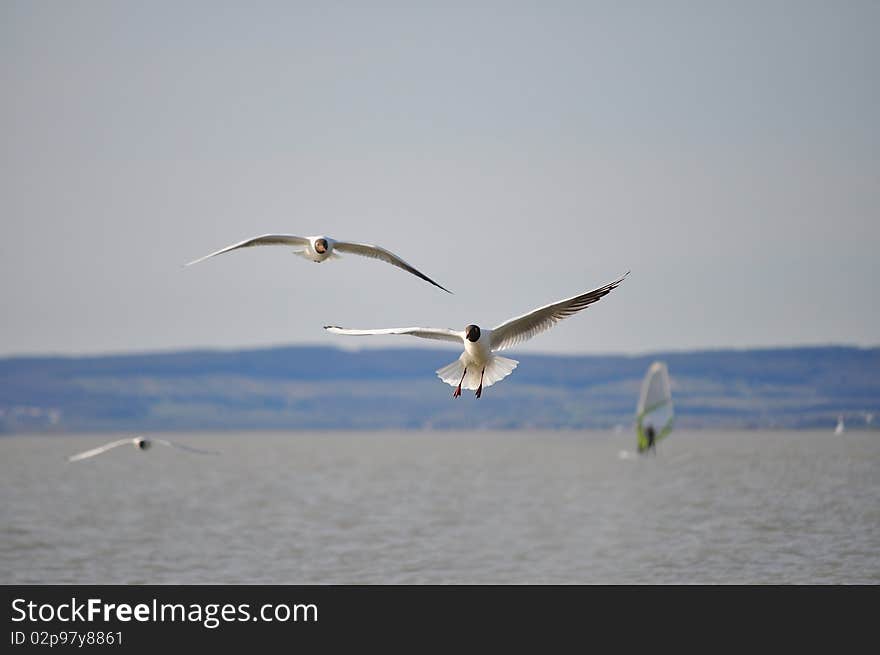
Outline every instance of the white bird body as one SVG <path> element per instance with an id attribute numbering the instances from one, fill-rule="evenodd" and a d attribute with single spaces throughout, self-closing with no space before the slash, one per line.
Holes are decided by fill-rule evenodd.
<path id="1" fill-rule="evenodd" d="M 476 396 L 480 398 L 483 388 L 491 386 L 511 374 L 519 363 L 515 360 L 500 356 L 496 353 L 529 339 L 602 298 L 619 285 L 628 273 L 609 284 L 589 292 L 547 305 L 507 321 L 491 329 L 482 329 L 476 325 L 469 325 L 462 331 L 440 328 L 413 327 L 376 329 L 351 329 L 325 325 L 326 330 L 334 333 L 356 336 L 402 334 L 424 338 L 462 343 L 464 350 L 457 360 L 436 371 L 441 380 L 457 388 L 452 397 L 459 397 L 462 388 L 476 390 Z"/>
<path id="2" fill-rule="evenodd" d="M 488 344 L 491 343 L 491 330 L 483 330 L 476 341 L 471 341 L 464 337 L 464 352 L 462 355 L 463 361 L 475 366 L 481 366 L 487 363 L 491 357 L 491 351 Z"/>
<path id="3" fill-rule="evenodd" d="M 320 263 L 332 258 L 340 257 L 338 253 L 349 253 L 383 261 L 412 274 L 449 293 L 447 289 L 419 271 L 390 251 L 375 245 L 337 240 L 325 235 L 319 235 L 304 237 L 286 234 L 265 234 L 236 243 L 185 264 L 189 266 L 230 251 L 242 248 L 267 245 L 286 245 L 294 247 L 293 253 L 301 256 L 315 263 Z"/>
<path id="4" fill-rule="evenodd" d="M 305 237 L 308 239 L 308 244 L 302 251 L 293 251 L 297 254 L 300 254 L 312 261 L 318 263 L 322 262 L 334 256 L 333 252 L 336 242 L 335 240 L 323 235 Z M 318 251 L 317 243 L 320 239 L 327 245 L 323 247 L 323 252 Z"/>
<path id="5" fill-rule="evenodd" d="M 492 330 L 481 330 L 479 336 L 475 342 L 468 339 L 465 332 L 460 334 L 464 345 L 464 350 L 458 359 L 437 371 L 438 377 L 449 385 L 463 389 L 476 390 L 489 387 L 506 377 L 516 368 L 519 362 L 493 353 L 490 346 L 491 342 Z"/>

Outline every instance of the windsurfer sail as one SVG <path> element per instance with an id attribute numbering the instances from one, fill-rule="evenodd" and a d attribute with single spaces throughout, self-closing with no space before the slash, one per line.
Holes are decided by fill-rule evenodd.
<path id="1" fill-rule="evenodd" d="M 643 380 L 637 410 L 636 424 L 637 434 L 637 446 L 640 453 L 654 448 L 658 442 L 664 438 L 672 431 L 674 420 L 674 412 L 667 366 L 664 362 L 656 361 L 649 368 Z"/>

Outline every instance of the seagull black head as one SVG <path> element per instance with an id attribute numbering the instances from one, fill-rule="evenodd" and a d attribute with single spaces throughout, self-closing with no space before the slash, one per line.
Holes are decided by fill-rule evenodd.
<path id="1" fill-rule="evenodd" d="M 481 332 L 479 326 L 471 324 L 473 325 L 468 325 L 465 329 L 466 337 L 469 341 L 473 342 L 477 342 L 479 340 Z"/>
<path id="2" fill-rule="evenodd" d="M 141 438 L 136 442 L 137 447 L 142 450 L 146 450 L 146 449 L 150 448 L 151 444 L 147 439 Z"/>
<path id="3" fill-rule="evenodd" d="M 315 240 L 315 250 L 320 254 L 324 254 L 327 250 L 328 244 L 327 240 L 323 238 L 320 238 Z"/>

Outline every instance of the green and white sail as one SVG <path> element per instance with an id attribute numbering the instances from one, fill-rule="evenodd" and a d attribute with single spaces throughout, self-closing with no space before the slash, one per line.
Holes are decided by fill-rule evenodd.
<path id="1" fill-rule="evenodd" d="M 649 441 L 646 431 L 650 425 L 654 431 L 654 444 L 658 443 L 672 431 L 674 420 L 674 413 L 669 376 L 666 364 L 656 360 L 649 368 L 643 380 L 637 410 L 637 444 L 639 453 L 648 449 Z"/>

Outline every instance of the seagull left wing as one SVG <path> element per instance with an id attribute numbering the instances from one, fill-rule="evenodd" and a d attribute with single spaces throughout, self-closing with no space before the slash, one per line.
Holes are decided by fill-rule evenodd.
<path id="1" fill-rule="evenodd" d="M 364 330 L 343 328 L 336 326 L 325 326 L 326 330 L 338 334 L 359 336 L 370 335 L 408 335 L 428 339 L 458 342 L 462 342 L 464 338 L 464 334 L 450 329 L 438 328 L 408 327 L 403 328 L 369 329 Z"/>
<path id="2" fill-rule="evenodd" d="M 189 452 L 201 454 L 219 455 L 220 453 L 217 451 L 204 450 L 191 447 L 162 439 L 151 439 L 152 442 Z"/>
<path id="3" fill-rule="evenodd" d="M 241 248 L 266 245 L 282 245 L 305 246 L 309 245 L 309 240 L 306 238 L 292 235 L 282 234 L 267 234 L 248 239 L 229 246 L 187 263 L 185 266 L 189 266 L 200 262 L 217 255 Z"/>
<path id="4" fill-rule="evenodd" d="M 69 462 L 77 461 L 98 455 L 111 449 L 122 445 L 134 443 L 132 438 L 125 438 L 114 441 L 99 447 L 82 452 L 67 458 Z"/>
<path id="5" fill-rule="evenodd" d="M 416 276 L 449 293 L 451 292 L 410 265 L 398 256 L 385 249 L 378 246 L 351 242 L 337 241 L 334 245 L 334 249 L 340 252 L 356 254 L 367 257 L 381 260 L 398 267 Z"/>
<path id="6" fill-rule="evenodd" d="M 630 272 L 628 272 L 619 279 L 598 289 L 536 309 L 529 313 L 509 320 L 492 329 L 490 348 L 494 351 L 504 350 L 529 339 L 540 333 L 549 329 L 557 323 L 596 302 L 616 288 Z"/>

